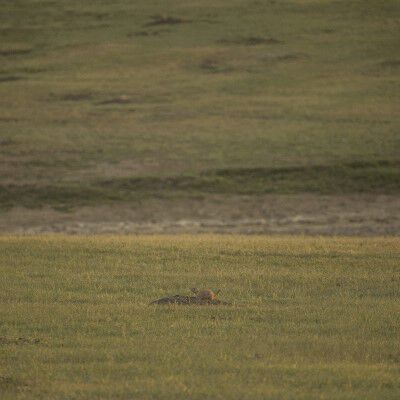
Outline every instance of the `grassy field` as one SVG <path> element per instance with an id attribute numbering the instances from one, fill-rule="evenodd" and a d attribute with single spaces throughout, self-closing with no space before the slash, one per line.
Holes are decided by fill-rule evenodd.
<path id="1" fill-rule="evenodd" d="M 397 54 L 399 38 L 398 19 L 400 4 L 395 0 L 380 2 L 373 0 L 305 0 L 259 1 L 230 0 L 183 2 L 179 0 L 157 1 L 70 1 L 4 0 L 0 17 L 0 209 L 18 206 L 38 207 L 44 205 L 67 208 L 91 203 L 128 202 L 150 195 L 162 195 L 166 186 L 168 196 L 216 193 L 245 193 L 358 192 L 398 193 L 400 189 L 399 166 L 400 135 L 399 90 L 400 60 Z"/>
<path id="2" fill-rule="evenodd" d="M 398 55 L 400 2 L 396 0 L 248 0 L 154 1 L 2 0 L 0 16 L 0 232 L 185 232 L 297 232 L 364 235 L 399 234 L 400 151 L 400 59 Z M 0 237 L 0 399 L 287 399 L 400 399 L 399 237 L 348 238 L 229 236 L 4 236 Z M 169 294 L 188 294 L 190 286 L 221 288 L 221 299 L 232 304 L 217 307 L 149 306 L 150 301 Z"/>
<path id="3" fill-rule="evenodd" d="M 0 241 L 0 394 L 2 400 L 29 399 L 312 399 L 398 399 L 400 395 L 399 278 L 400 242 L 398 238 L 334 238 L 211 236 L 108 236 L 86 237 L 51 236 L 1 236 Z M 191 286 L 221 288 L 221 299 L 233 303 L 228 306 L 148 306 L 150 301 L 168 294 L 186 294 Z"/>

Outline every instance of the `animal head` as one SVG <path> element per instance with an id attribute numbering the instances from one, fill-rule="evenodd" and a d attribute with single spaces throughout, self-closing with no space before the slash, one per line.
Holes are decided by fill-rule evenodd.
<path id="1" fill-rule="evenodd" d="M 216 290 L 214 291 L 210 289 L 205 289 L 191 288 L 191 290 L 196 296 L 204 299 L 208 299 L 212 300 L 216 298 L 216 297 L 220 292 L 220 290 Z"/>

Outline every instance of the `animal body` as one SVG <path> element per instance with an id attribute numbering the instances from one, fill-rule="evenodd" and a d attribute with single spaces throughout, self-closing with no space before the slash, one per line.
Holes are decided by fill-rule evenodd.
<path id="1" fill-rule="evenodd" d="M 196 296 L 199 300 L 204 301 L 212 301 L 216 300 L 217 296 L 220 291 L 219 290 L 215 291 L 214 291 L 210 289 L 202 289 L 192 288 L 191 290 Z"/>

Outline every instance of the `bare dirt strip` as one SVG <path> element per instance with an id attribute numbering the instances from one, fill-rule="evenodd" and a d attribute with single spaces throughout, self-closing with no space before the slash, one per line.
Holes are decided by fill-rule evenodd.
<path id="1" fill-rule="evenodd" d="M 106 206 L 84 207 L 66 212 L 58 211 L 48 208 L 36 209 L 14 208 L 0 214 L 0 233 L 25 233 L 30 234 L 60 232 L 74 234 L 113 233 L 207 233 L 272 234 L 352 235 L 400 235 L 400 195 L 376 195 L 368 194 L 346 195 L 321 195 L 301 194 L 297 195 L 231 196 L 219 195 L 195 198 L 167 199 L 154 198 L 130 204 L 118 204 Z"/>

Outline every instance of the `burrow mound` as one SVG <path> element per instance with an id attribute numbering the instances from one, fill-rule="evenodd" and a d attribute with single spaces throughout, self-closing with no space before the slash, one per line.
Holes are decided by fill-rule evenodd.
<path id="1" fill-rule="evenodd" d="M 164 304 L 190 305 L 229 305 L 230 303 L 215 299 L 211 300 L 207 300 L 201 299 L 197 297 L 180 295 L 175 295 L 173 296 L 165 297 L 151 302 L 150 305 L 155 304 L 163 305 Z"/>

